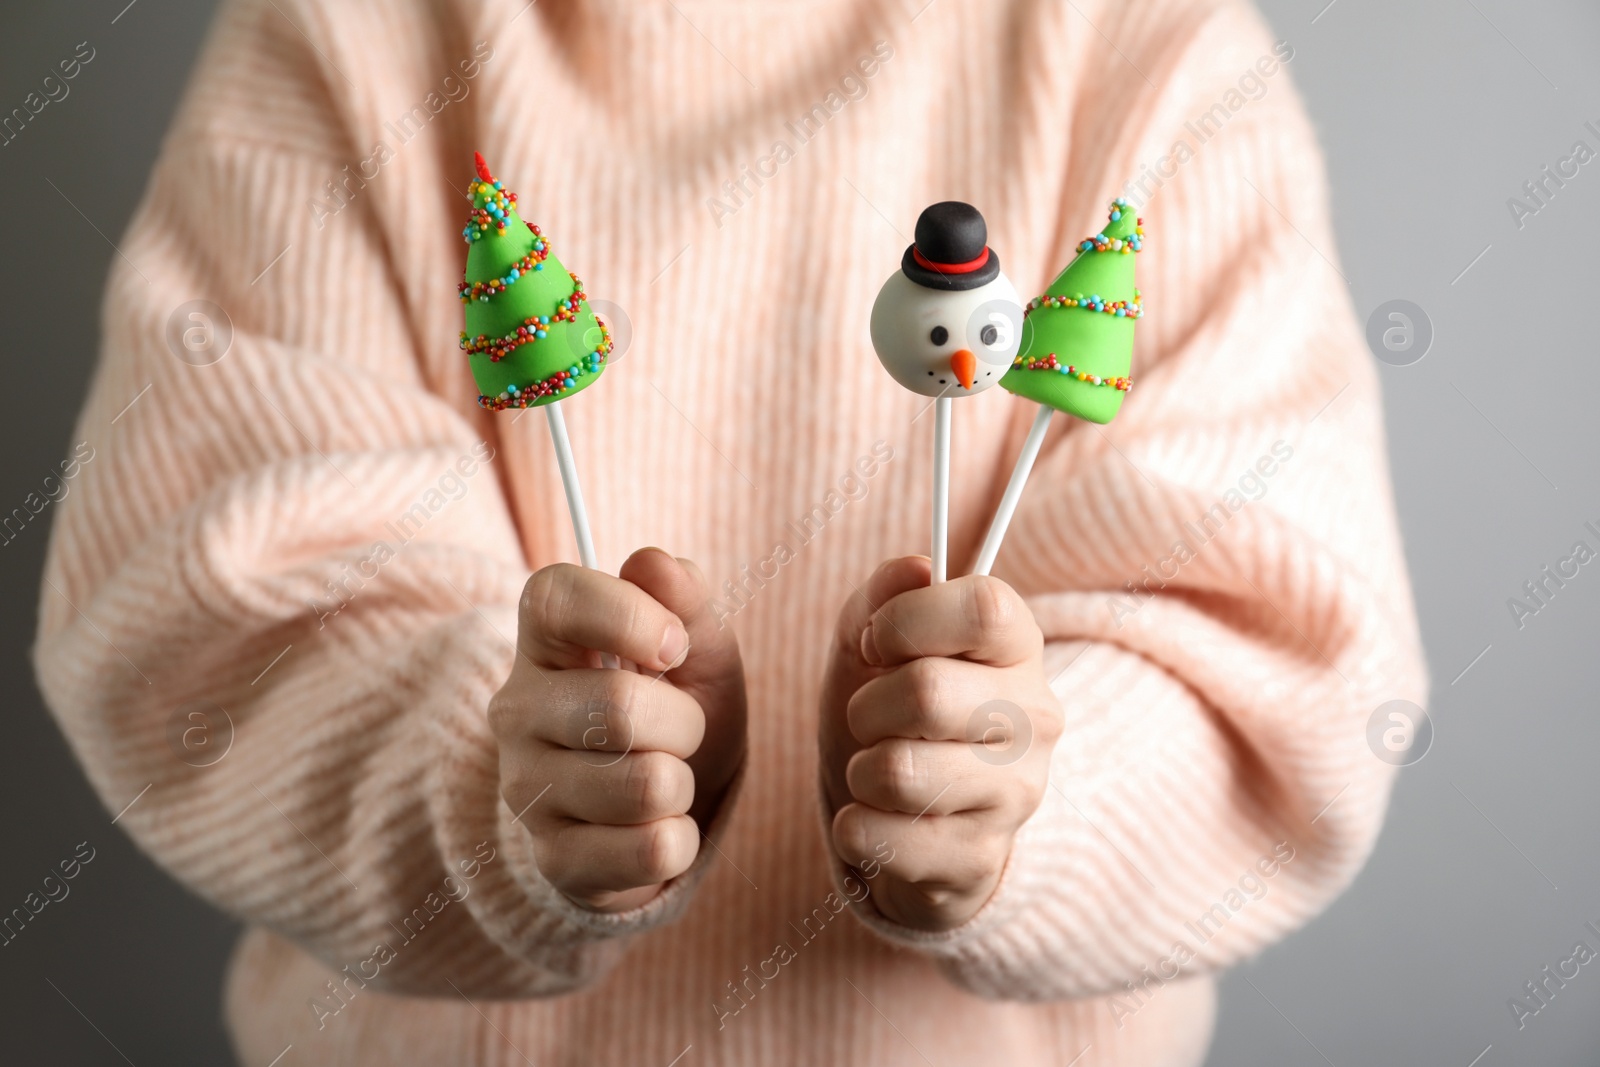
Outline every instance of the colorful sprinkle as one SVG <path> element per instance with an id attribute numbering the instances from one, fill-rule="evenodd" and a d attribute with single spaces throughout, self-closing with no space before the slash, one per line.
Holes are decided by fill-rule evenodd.
<path id="1" fill-rule="evenodd" d="M 577 364 L 556 373 L 539 382 L 524 387 L 510 386 L 497 397 L 478 396 L 480 406 L 492 411 L 534 406 L 543 399 L 576 388 L 580 379 L 600 372 L 613 348 L 613 343 L 605 323 L 596 317 L 602 335 L 600 343 Z"/>
<path id="2" fill-rule="evenodd" d="M 1139 217 L 1136 221 L 1135 232 L 1126 239 L 1110 238 L 1102 232 L 1079 243 L 1076 251 L 1083 253 L 1091 251 L 1130 254 L 1142 251 L 1144 240 L 1143 219 Z M 1125 198 L 1118 198 L 1112 203 L 1107 220 L 1114 223 L 1121 220 L 1125 212 L 1131 209 Z"/>
<path id="3" fill-rule="evenodd" d="M 1140 291 L 1135 289 L 1132 301 L 1108 301 L 1097 294 L 1085 295 L 1079 292 L 1070 297 L 1045 295 L 1033 299 L 1025 310 L 1025 315 L 1041 308 L 1082 308 L 1086 310 L 1127 318 L 1138 319 L 1143 317 Z"/>
<path id="4" fill-rule="evenodd" d="M 1093 386 L 1109 387 L 1125 393 L 1132 389 L 1132 380 L 1126 377 L 1103 378 L 1081 370 L 1074 366 L 1061 364 L 1053 352 L 1041 359 L 1030 357 L 1016 357 L 1013 362 L 1013 367 L 1017 369 L 1040 371 L 1051 371 L 1073 377 L 1080 381 Z"/>
<path id="5" fill-rule="evenodd" d="M 463 239 L 469 244 L 481 239 L 493 226 L 498 236 L 505 234 L 509 216 L 516 206 L 516 194 L 503 192 L 502 183 L 477 180 L 470 184 L 469 193 L 474 197 L 474 207 L 467 223 L 462 232 Z"/>
<path id="6" fill-rule="evenodd" d="M 483 334 L 471 339 L 464 331 L 460 335 L 460 347 L 469 354 L 487 353 L 491 362 L 499 362 L 517 348 L 547 338 L 550 324 L 575 320 L 586 298 L 582 281 L 569 271 L 575 287 L 574 292 L 563 300 L 549 316 L 531 316 L 512 332 L 501 338 L 491 338 Z"/>
<path id="7" fill-rule="evenodd" d="M 463 304 L 476 300 L 486 302 L 492 297 L 506 290 L 522 276 L 530 271 L 543 271 L 543 261 L 552 254 L 548 238 L 543 237 L 538 227 L 532 224 L 527 224 L 536 239 L 533 249 L 525 256 L 514 264 L 503 277 L 469 284 L 464 281 L 458 286 L 458 293 Z"/>

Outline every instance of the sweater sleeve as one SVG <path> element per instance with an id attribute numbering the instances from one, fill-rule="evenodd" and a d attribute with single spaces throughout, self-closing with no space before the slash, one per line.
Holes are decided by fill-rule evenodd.
<path id="1" fill-rule="evenodd" d="M 1357 874 L 1379 831 L 1393 771 L 1366 743 L 1369 715 L 1390 699 L 1425 701 L 1424 668 L 1390 495 L 1378 390 L 1334 251 L 1321 158 L 1285 68 L 1293 46 L 1272 43 L 1253 14 L 1236 5 L 1087 5 L 1084 17 L 1063 15 L 1058 31 L 1090 52 L 1080 84 L 1097 86 L 1077 110 L 1059 236 L 1063 264 L 1073 241 L 1095 231 L 1113 195 L 1138 204 L 1149 236 L 1138 266 L 1148 317 L 1139 324 L 1132 391 L 1116 423 L 1103 428 L 1057 416 L 995 571 L 1028 598 L 1047 639 L 1046 666 L 1067 715 L 1044 803 L 1022 829 L 996 895 L 963 927 L 936 935 L 905 930 L 862 908 L 867 924 L 891 942 L 930 954 L 955 983 L 988 998 L 1035 1000 L 1139 991 L 1237 962 L 1314 915 Z M 1159 20 L 1189 20 L 1180 51 L 1158 54 L 1141 44 Z"/>
<path id="2" fill-rule="evenodd" d="M 561 994 L 598 978 L 629 936 L 680 914 L 711 850 L 644 908 L 607 916 L 576 908 L 539 876 L 529 836 L 501 799 L 486 704 L 513 664 L 517 602 L 529 568 L 507 507 L 502 457 L 467 416 L 474 391 L 457 359 L 447 363 L 462 382 L 431 386 L 427 337 L 453 314 L 460 245 L 449 241 L 450 189 L 421 146 L 379 181 L 331 195 L 353 155 L 339 115 L 369 105 L 371 87 L 343 84 L 332 44 L 316 45 L 316 10 L 285 1 L 227 5 L 109 279 L 101 359 L 80 423 L 74 491 L 59 509 L 43 583 L 35 664 L 45 696 L 98 794 L 132 838 L 167 871 L 216 906 L 294 941 L 331 966 L 396 991 L 497 997 Z M 404 220 L 440 236 L 398 238 L 377 226 L 382 198 L 437 177 L 436 209 Z M 439 60 L 407 69 L 446 69 L 471 43 L 439 42 Z M 431 254 L 399 262 L 394 241 L 415 240 Z M 450 332 L 435 339 L 455 356 Z"/>

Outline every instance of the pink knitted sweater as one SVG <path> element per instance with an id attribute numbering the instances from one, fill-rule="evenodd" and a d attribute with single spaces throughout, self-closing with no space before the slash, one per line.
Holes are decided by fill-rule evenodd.
<path id="1" fill-rule="evenodd" d="M 244 1065 L 1182 1065 L 1201 1061 L 1213 1021 L 1213 974 L 1303 923 L 1350 881 L 1375 841 L 1391 777 L 1364 742 L 1367 716 L 1388 698 L 1423 700 L 1424 673 L 1388 489 L 1376 384 L 1335 258 L 1320 157 L 1288 73 L 1293 56 L 1239 0 L 671 0 L 235 0 L 226 5 L 108 283 L 103 356 L 77 432 L 96 449 L 57 519 L 42 599 L 36 664 L 47 698 L 97 790 L 120 824 L 172 876 L 248 924 L 226 982 L 227 1017 Z M 1039 293 L 1120 194 L 1147 220 L 1134 390 L 1112 427 L 1057 420 L 996 570 L 1032 600 L 1068 720 L 1045 803 L 1023 830 L 997 895 L 968 925 L 934 937 L 891 926 L 832 865 L 818 822 L 815 707 L 833 616 L 879 560 L 927 549 L 931 421 L 872 357 L 867 314 L 923 206 L 950 197 L 979 205 L 1010 277 Z M 518 593 L 531 569 L 576 556 L 543 418 L 484 414 L 457 343 L 465 186 L 480 148 L 594 295 L 626 308 L 632 343 L 567 409 L 605 567 L 652 543 L 700 562 L 741 639 L 752 700 L 747 770 L 691 870 L 638 912 L 596 916 L 567 903 L 540 878 L 526 833 L 500 798 L 485 703 L 509 673 Z M 952 569 L 970 565 L 1033 408 L 995 389 L 956 407 Z"/>

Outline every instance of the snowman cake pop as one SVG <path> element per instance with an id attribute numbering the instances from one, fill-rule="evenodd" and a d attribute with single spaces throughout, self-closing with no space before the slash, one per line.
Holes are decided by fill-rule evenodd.
<path id="1" fill-rule="evenodd" d="M 925 208 L 916 224 L 915 242 L 905 250 L 900 269 L 883 284 L 871 312 L 870 329 L 872 344 L 882 365 L 900 386 L 926 397 L 948 397 L 975 394 L 998 384 L 1011 365 L 1021 343 L 1022 301 L 1016 289 L 1001 271 L 999 257 L 987 245 L 986 223 L 975 206 L 948 200 Z"/>
<path id="2" fill-rule="evenodd" d="M 984 391 L 1000 382 L 1020 348 L 1023 311 L 1019 294 L 1000 269 L 999 257 L 988 247 L 986 222 L 975 206 L 948 200 L 923 210 L 915 227 L 915 242 L 905 250 L 900 269 L 881 287 L 870 316 L 870 338 L 880 362 L 899 385 L 917 394 L 935 398 L 931 579 L 935 585 L 946 577 L 951 416 L 951 399 Z"/>

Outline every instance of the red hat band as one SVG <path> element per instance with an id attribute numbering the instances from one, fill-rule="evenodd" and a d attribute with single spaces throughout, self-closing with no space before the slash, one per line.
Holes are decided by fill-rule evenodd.
<path id="1" fill-rule="evenodd" d="M 981 255 L 963 263 L 952 264 L 935 262 L 929 259 L 913 246 L 912 251 L 913 257 L 918 264 L 926 269 L 944 274 L 968 274 L 980 269 L 989 261 L 991 254 L 990 250 L 986 245 Z"/>

